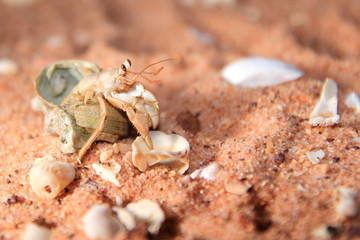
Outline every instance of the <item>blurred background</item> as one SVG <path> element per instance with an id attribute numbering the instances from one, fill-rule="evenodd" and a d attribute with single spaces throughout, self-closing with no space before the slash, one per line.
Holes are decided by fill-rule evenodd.
<path id="1" fill-rule="evenodd" d="M 84 56 L 94 49 L 103 47 L 115 51 L 146 55 L 147 54 L 162 53 L 170 55 L 186 55 L 188 51 L 216 50 L 220 61 L 223 53 L 242 55 L 268 55 L 289 59 L 294 51 L 305 49 L 317 55 L 323 55 L 338 59 L 360 57 L 360 35 L 358 30 L 360 22 L 360 1 L 343 0 L 322 1 L 302 0 L 298 1 L 258 0 L 156 0 L 152 1 L 130 0 L 81 0 L 77 1 L 65 0 L 0 0 L 0 57 L 19 58 L 28 60 L 41 57 L 58 59 Z"/>

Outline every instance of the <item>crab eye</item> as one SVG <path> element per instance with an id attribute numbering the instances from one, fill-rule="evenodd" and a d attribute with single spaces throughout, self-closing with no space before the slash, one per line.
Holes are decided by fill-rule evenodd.
<path id="1" fill-rule="evenodd" d="M 127 69 L 125 65 L 123 63 L 121 66 L 121 70 L 124 71 L 128 70 Z"/>

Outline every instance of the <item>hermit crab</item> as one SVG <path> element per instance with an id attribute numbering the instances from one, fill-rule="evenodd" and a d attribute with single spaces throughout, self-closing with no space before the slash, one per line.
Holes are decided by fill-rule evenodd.
<path id="1" fill-rule="evenodd" d="M 139 77 L 143 77 L 150 82 L 157 83 L 158 81 L 149 79 L 142 74 L 151 74 L 156 75 L 164 68 L 160 67 L 156 72 L 144 72 L 150 67 L 154 65 L 167 60 L 159 61 L 149 65 L 139 72 L 133 72 L 129 70 L 131 66 L 131 61 L 127 59 L 119 69 L 112 69 L 88 75 L 86 75 L 72 91 L 68 97 L 63 100 L 63 103 L 82 102 L 85 104 L 90 101 L 98 102 L 100 106 L 100 116 L 99 125 L 88 139 L 81 149 L 78 156 L 79 162 L 81 160 L 94 141 L 99 137 L 105 126 L 105 120 L 108 114 L 105 105 L 108 102 L 114 107 L 125 112 L 128 118 L 152 150 L 153 146 L 151 139 L 148 134 L 150 128 L 157 128 L 159 121 L 159 111 L 158 102 L 153 94 L 149 91 L 138 81 Z"/>
<path id="2" fill-rule="evenodd" d="M 154 147 L 148 133 L 150 128 L 156 128 L 159 123 L 159 111 L 158 102 L 154 95 L 140 83 L 139 78 L 141 77 L 152 83 L 158 83 L 159 81 L 148 79 L 145 74 L 157 75 L 164 67 L 152 72 L 146 71 L 149 67 L 168 60 L 158 61 L 147 66 L 139 72 L 130 71 L 131 61 L 127 59 L 119 68 L 101 71 L 94 63 L 76 60 L 65 60 L 54 63 L 44 68 L 36 82 L 36 88 L 39 98 L 45 107 L 41 109 L 45 114 L 45 127 L 48 132 L 60 135 L 62 152 L 75 152 L 77 147 L 81 147 L 78 156 L 79 163 L 95 140 L 102 140 L 113 142 L 116 138 L 128 135 L 128 122 L 131 122 L 151 149 Z"/>

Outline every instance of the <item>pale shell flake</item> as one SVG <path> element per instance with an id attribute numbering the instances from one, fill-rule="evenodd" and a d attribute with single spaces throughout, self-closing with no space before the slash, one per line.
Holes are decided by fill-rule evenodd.
<path id="1" fill-rule="evenodd" d="M 346 103 L 345 101 L 346 105 L 350 108 L 354 108 L 355 109 L 355 113 L 359 114 L 360 112 L 360 97 L 354 92 L 350 93 L 346 98 Z"/>
<path id="2" fill-rule="evenodd" d="M 112 207 L 113 211 L 117 213 L 118 218 L 120 221 L 125 227 L 128 231 L 132 231 L 136 226 L 136 222 L 135 218 L 129 211 L 124 208 L 118 207 Z"/>
<path id="3" fill-rule="evenodd" d="M 51 235 L 51 230 L 43 226 L 40 226 L 34 223 L 28 223 L 26 227 L 25 233 L 23 237 L 23 240 L 49 240 Z"/>
<path id="4" fill-rule="evenodd" d="M 233 85 L 243 87 L 248 87 L 252 88 L 259 87 L 271 86 L 294 80 L 299 78 L 303 76 L 303 72 L 297 68 L 291 65 L 275 59 L 271 59 L 259 57 L 250 57 L 248 58 L 240 59 L 225 66 L 222 71 L 222 77 L 228 82 Z"/>
<path id="5" fill-rule="evenodd" d="M 319 161 L 325 157 L 325 155 L 324 151 L 320 150 L 312 152 L 306 152 L 306 154 L 308 158 L 311 162 L 311 163 L 316 164 L 317 164 L 321 162 Z"/>
<path id="6" fill-rule="evenodd" d="M 179 135 L 174 134 L 170 135 L 164 133 L 160 131 L 149 131 L 149 135 L 153 143 L 153 149 L 150 149 L 142 137 L 137 137 L 132 145 L 132 162 L 140 171 L 144 172 L 147 168 L 157 164 L 165 165 L 171 167 L 169 168 L 177 169 L 178 173 L 182 174 L 188 169 L 189 165 L 189 156 L 190 146 L 187 140 L 183 137 Z"/>
<path id="7" fill-rule="evenodd" d="M 36 159 L 33 166 L 30 171 L 30 183 L 33 191 L 40 197 L 51 198 L 55 198 L 66 186 L 72 182 L 75 177 L 75 171 L 72 165 L 68 163 L 60 161 L 51 156 L 47 156 L 42 158 Z"/>
<path id="8" fill-rule="evenodd" d="M 93 164 L 92 166 L 95 170 L 97 175 L 98 175 L 103 179 L 112 183 L 119 187 L 120 187 L 120 182 L 116 179 L 116 175 L 120 172 L 121 168 L 121 167 L 119 164 L 115 163 L 110 163 L 110 166 L 101 165 L 97 164 Z"/>
<path id="9" fill-rule="evenodd" d="M 143 199 L 137 202 L 128 204 L 125 208 L 137 218 L 149 224 L 148 227 L 148 231 L 153 234 L 157 234 L 162 224 L 165 219 L 165 215 L 163 211 L 157 202 L 146 199 Z"/>
<path id="10" fill-rule="evenodd" d="M 355 190 L 349 188 L 343 187 L 339 187 L 337 190 L 337 199 L 338 201 L 336 205 L 336 213 L 338 214 L 339 218 L 344 219 L 348 217 L 354 217 L 358 213 L 358 209 L 356 201 L 357 193 Z"/>
<path id="11" fill-rule="evenodd" d="M 213 163 L 207 166 L 194 171 L 190 176 L 193 179 L 197 178 L 201 178 L 209 180 L 215 180 L 217 175 L 220 170 L 220 167 L 218 163 Z"/>
<path id="12" fill-rule="evenodd" d="M 316 126 L 330 126 L 339 123 L 341 117 L 337 114 L 338 96 L 337 98 L 338 88 L 336 82 L 328 77 L 325 82 L 322 89 L 321 96 L 319 101 L 316 105 L 313 111 L 310 115 L 310 119 L 309 121 L 311 125 Z"/>
<path id="13" fill-rule="evenodd" d="M 121 226 L 119 222 L 116 218 L 112 216 L 112 212 L 110 208 L 106 205 L 95 205 L 84 215 L 83 219 L 83 223 L 84 229 L 86 236 L 90 239 L 98 239 L 105 240 L 112 239 L 121 228 Z"/>

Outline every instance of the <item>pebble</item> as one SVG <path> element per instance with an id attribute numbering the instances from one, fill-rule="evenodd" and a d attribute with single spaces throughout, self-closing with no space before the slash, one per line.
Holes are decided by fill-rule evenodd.
<path id="1" fill-rule="evenodd" d="M 9 59 L 0 59 L 0 75 L 12 75 L 17 73 L 18 71 L 18 65 L 13 61 Z"/>

